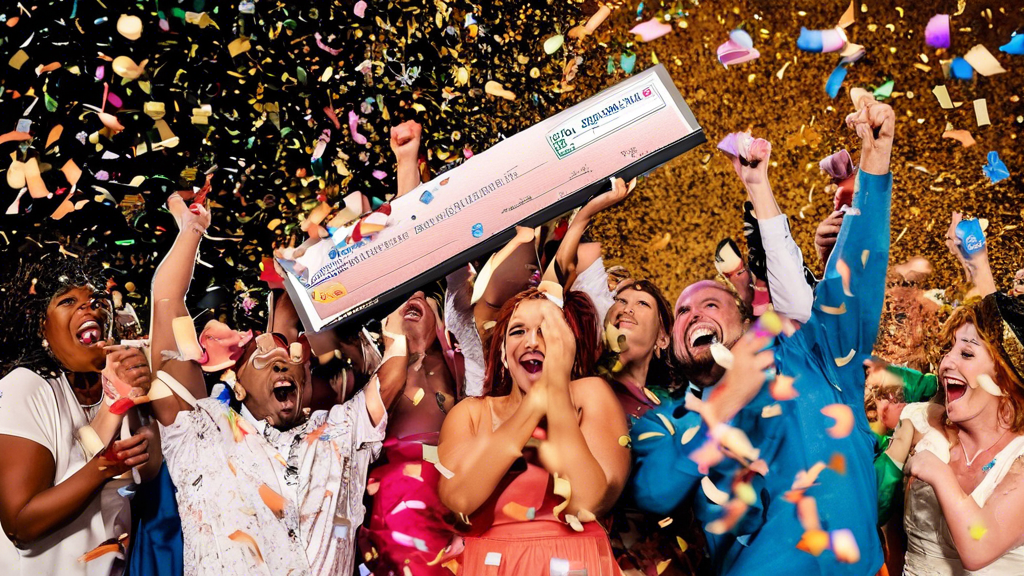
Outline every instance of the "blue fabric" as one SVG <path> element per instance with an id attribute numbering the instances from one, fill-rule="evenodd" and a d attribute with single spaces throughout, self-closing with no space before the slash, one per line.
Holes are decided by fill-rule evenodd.
<path id="1" fill-rule="evenodd" d="M 133 530 L 126 576 L 181 576 L 183 572 L 183 551 L 181 521 L 178 514 L 174 488 L 165 462 L 157 477 L 141 485 L 132 501 Z"/>
<path id="2" fill-rule="evenodd" d="M 847 214 L 824 277 L 817 289 L 811 319 L 791 337 L 780 336 L 773 344 L 778 372 L 793 377 L 799 397 L 786 401 L 774 401 L 767 385 L 730 423 L 745 432 L 769 468 L 768 476 L 753 475 L 755 502 L 729 533 L 717 535 L 705 532 L 713 565 L 719 574 L 875 575 L 884 560 L 877 532 L 877 489 L 874 465 L 875 438 L 867 423 L 863 402 L 865 380 L 862 362 L 869 357 L 876 337 L 883 300 L 889 245 L 892 177 L 859 173 L 853 211 Z M 648 413 L 630 430 L 637 463 L 631 487 L 640 508 L 666 516 L 679 506 L 693 506 L 695 516 L 704 525 L 723 516 L 724 508 L 711 501 L 700 487 L 703 475 L 689 456 L 706 441 L 709 431 L 698 414 L 687 412 L 682 399 L 664 403 Z M 828 464 L 837 453 L 846 457 L 845 475 L 826 468 L 805 495 L 815 498 L 823 530 L 851 529 L 860 551 L 859 563 L 841 563 L 829 549 L 817 557 L 795 548 L 804 533 L 793 504 L 783 499 L 799 472 L 822 462 Z M 852 411 L 856 423 L 849 437 L 833 439 L 825 431 L 835 423 L 820 410 L 831 404 L 846 404 Z M 740 465 L 728 456 L 706 474 L 719 489 L 728 492 Z M 850 297 L 846 294 L 837 266 L 841 259 L 850 270 Z M 783 411 L 778 417 L 762 418 L 763 407 L 778 403 Z M 695 427 L 699 429 L 689 442 L 682 443 L 683 434 Z M 834 314 L 843 305 L 846 313 Z"/>

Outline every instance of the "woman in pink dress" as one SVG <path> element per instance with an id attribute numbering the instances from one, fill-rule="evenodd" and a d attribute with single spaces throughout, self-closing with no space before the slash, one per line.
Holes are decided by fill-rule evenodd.
<path id="1" fill-rule="evenodd" d="M 528 289 L 507 302 L 499 313 L 488 348 L 484 397 L 468 398 L 456 405 L 444 422 L 440 435 L 439 458 L 444 470 L 438 489 L 442 502 L 468 519 L 464 549 L 457 559 L 460 576 L 517 574 L 610 576 L 619 574 L 606 533 L 594 520 L 609 510 L 621 491 L 629 471 L 630 453 L 622 439 L 628 434 L 625 416 L 612 390 L 602 379 L 591 377 L 597 341 L 593 304 L 584 294 L 569 291 L 563 301 L 559 288 L 543 283 L 539 289 Z"/>

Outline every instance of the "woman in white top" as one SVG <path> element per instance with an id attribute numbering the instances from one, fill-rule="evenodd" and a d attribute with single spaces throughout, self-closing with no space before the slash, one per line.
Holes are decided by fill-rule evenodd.
<path id="1" fill-rule="evenodd" d="M 904 525 L 908 537 L 905 574 L 912 576 L 957 576 L 964 575 L 1007 576 L 1024 574 L 1024 491 L 1020 490 L 1024 475 L 1024 301 L 995 292 L 987 266 L 987 257 L 983 252 L 961 261 L 986 297 L 972 299 L 953 312 L 944 329 L 944 337 L 952 347 L 939 364 L 940 393 L 943 403 L 911 404 L 903 411 L 901 427 L 913 426 L 915 451 L 903 470 L 910 478 L 906 494 Z"/>
<path id="2" fill-rule="evenodd" d="M 96 455 L 120 425 L 120 417 L 109 418 L 100 374 L 107 362 L 104 336 L 110 315 L 105 309 L 106 293 L 96 292 L 104 283 L 84 257 L 71 257 L 53 250 L 44 256 L 37 252 L 5 265 L 0 313 L 4 334 L 0 355 L 0 496 L 0 522 L 5 536 L 0 537 L 0 572 L 6 575 L 42 576 L 51 574 L 101 576 L 121 574 L 124 564 L 122 535 L 126 535 L 130 525 L 128 499 L 117 492 L 130 481 L 112 479 L 149 461 L 147 435 L 140 434 L 112 445 L 119 462 Z M 148 389 L 149 369 L 141 352 L 118 352 L 121 363 L 115 375 L 128 384 Z M 101 411 L 108 426 L 86 438 L 90 421 Z"/>

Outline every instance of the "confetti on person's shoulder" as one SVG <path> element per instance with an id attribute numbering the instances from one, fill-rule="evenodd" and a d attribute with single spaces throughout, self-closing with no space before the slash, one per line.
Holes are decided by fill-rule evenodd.
<path id="1" fill-rule="evenodd" d="M 672 31 L 673 27 L 669 24 L 664 22 L 660 19 L 656 18 L 652 18 L 633 27 L 629 32 L 637 36 L 641 42 L 649 42 L 666 35 Z"/>

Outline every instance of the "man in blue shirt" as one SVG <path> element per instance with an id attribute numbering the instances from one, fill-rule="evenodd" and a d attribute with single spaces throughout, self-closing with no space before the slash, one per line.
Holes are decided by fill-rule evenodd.
<path id="1" fill-rule="evenodd" d="M 863 360 L 870 356 L 878 330 L 888 258 L 892 176 L 888 171 L 896 118 L 891 107 L 862 94 L 847 122 L 864 141 L 853 207 L 846 215 L 823 279 L 816 289 L 812 316 L 798 331 L 772 338 L 747 333 L 751 318 L 730 292 L 715 282 L 703 281 L 684 289 L 675 307 L 674 355 L 702 402 L 667 401 L 635 424 L 631 432 L 637 462 L 632 488 L 638 505 L 652 512 L 669 515 L 679 505 L 691 505 L 705 530 L 713 565 L 719 574 L 874 575 L 884 560 L 876 528 L 876 479 L 873 463 L 875 443 L 865 415 Z M 767 165 L 767 151 L 752 148 L 741 162 L 751 171 Z M 727 372 L 711 354 L 718 342 L 732 350 L 734 367 Z M 745 433 L 752 446 L 742 450 L 744 444 L 725 434 L 730 426 Z M 773 359 L 778 378 L 765 387 L 765 371 Z M 722 439 L 728 454 L 716 463 L 714 446 Z"/>

